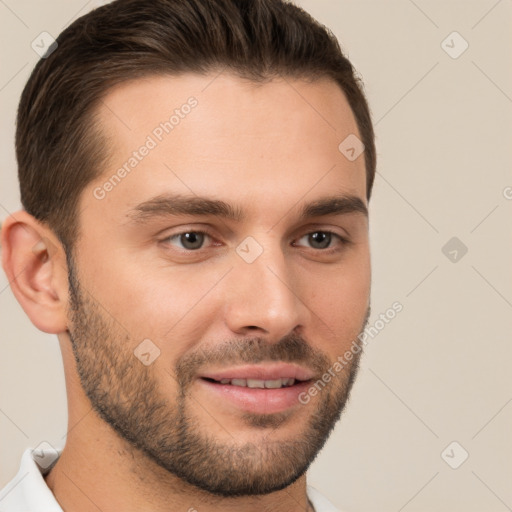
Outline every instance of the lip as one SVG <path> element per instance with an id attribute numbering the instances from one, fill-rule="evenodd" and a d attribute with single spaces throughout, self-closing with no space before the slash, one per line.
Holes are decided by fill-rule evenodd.
<path id="1" fill-rule="evenodd" d="M 276 363 L 278 364 L 248 365 L 219 370 L 204 371 L 197 380 L 202 393 L 206 393 L 208 397 L 208 402 L 214 404 L 222 409 L 228 404 L 238 410 L 259 414 L 271 414 L 285 411 L 300 405 L 299 395 L 309 387 L 315 375 L 312 371 L 294 364 Z M 252 388 L 219 383 L 220 379 L 238 379 L 275 380 L 281 378 L 293 378 L 297 381 L 293 386 L 278 388 Z"/>
<path id="2" fill-rule="evenodd" d="M 304 381 L 312 379 L 315 375 L 312 371 L 298 365 L 283 363 L 275 363 L 277 364 L 253 365 L 245 365 L 227 369 L 207 371 L 201 374 L 200 377 L 219 381 L 223 379 L 246 379 L 269 380 L 275 380 L 281 378 L 293 378 L 299 381 Z"/>
<path id="3" fill-rule="evenodd" d="M 202 389 L 208 396 L 208 402 L 216 406 L 218 402 L 219 408 L 224 408 L 227 402 L 239 410 L 259 414 L 270 414 L 283 412 L 295 406 L 300 406 L 299 395 L 303 392 L 311 385 L 310 381 L 298 382 L 291 386 L 276 389 L 266 388 L 251 388 L 219 383 L 210 381 L 200 378 L 198 382 Z"/>

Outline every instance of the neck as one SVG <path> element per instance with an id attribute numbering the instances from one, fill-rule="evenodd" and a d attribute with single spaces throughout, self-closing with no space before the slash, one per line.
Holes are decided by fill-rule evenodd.
<path id="1" fill-rule="evenodd" d="M 63 510 L 77 512 L 119 512 L 133 512 L 143 510 L 147 512 L 170 512 L 174 511 L 193 512 L 229 512 L 233 511 L 256 512 L 266 511 L 279 512 L 312 512 L 307 496 L 305 474 L 287 488 L 265 495 L 229 497 L 219 497 L 187 483 L 158 465 L 141 451 L 119 436 L 92 408 L 80 385 L 77 375 L 69 371 L 71 360 L 65 367 L 68 395 L 68 434 L 65 446 L 56 464 L 44 478 Z M 71 358 L 69 351 L 63 350 L 64 358 Z"/>
<path id="2" fill-rule="evenodd" d="M 85 409 L 70 416 L 69 433 L 60 458 L 45 479 L 48 486 L 63 509 L 78 512 L 106 512 L 113 511 L 133 512 L 143 510 L 148 512 L 173 511 L 228 512 L 232 511 L 257 512 L 265 511 L 280 512 L 303 512 L 312 510 L 308 502 L 305 475 L 286 488 L 266 495 L 234 497 L 221 497 L 211 494 L 185 482 L 158 465 L 123 439 L 91 409 Z"/>
<path id="3" fill-rule="evenodd" d="M 45 479 L 48 486 L 63 509 L 78 512 L 116 511 L 133 512 L 143 510 L 148 512 L 173 511 L 227 512 L 243 510 L 249 512 L 273 511 L 271 512 L 312 511 L 306 492 L 306 480 L 304 476 L 285 489 L 261 496 L 232 497 L 228 498 L 215 496 L 184 482 L 157 465 L 138 450 L 124 446 L 125 442 L 102 442 L 107 438 L 97 437 L 93 444 L 90 440 L 80 439 L 78 435 L 70 435 L 60 458 Z M 74 430 L 82 429 L 77 426 Z"/>

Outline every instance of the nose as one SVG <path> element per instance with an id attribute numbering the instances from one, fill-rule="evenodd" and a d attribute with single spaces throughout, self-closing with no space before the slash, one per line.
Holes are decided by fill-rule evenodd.
<path id="1" fill-rule="evenodd" d="M 292 266 L 286 262 L 285 257 L 281 250 L 276 250 L 272 255 L 267 249 L 257 260 L 251 263 L 247 263 L 236 256 L 238 260 L 233 270 L 230 274 L 229 287 L 228 302 L 224 306 L 226 324 L 232 332 L 244 336 L 252 336 L 257 335 L 266 337 L 270 342 L 276 342 L 296 329 L 307 324 L 310 318 L 311 312 L 304 302 L 300 292 L 300 281 L 294 278 Z"/>

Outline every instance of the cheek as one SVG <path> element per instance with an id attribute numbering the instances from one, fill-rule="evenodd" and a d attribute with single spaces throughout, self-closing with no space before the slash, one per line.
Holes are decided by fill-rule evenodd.
<path id="1" fill-rule="evenodd" d="M 321 276 L 317 276 L 313 279 L 308 279 L 309 283 L 304 289 L 305 302 L 315 314 L 316 325 L 315 332 L 324 332 L 325 348 L 337 356 L 340 351 L 340 343 L 345 350 L 360 333 L 367 314 L 370 298 L 370 283 L 371 279 L 369 255 L 364 253 L 345 266 L 341 265 L 336 271 L 330 271 Z"/>
<path id="2" fill-rule="evenodd" d="M 151 264 L 138 258 L 118 258 L 115 264 L 104 265 L 91 275 L 97 299 L 103 306 L 128 332 L 133 344 L 137 345 L 141 340 L 150 339 L 161 349 L 163 355 L 171 359 L 178 357 L 193 346 L 211 323 L 215 308 L 212 304 L 210 292 L 222 278 L 227 270 L 218 266 L 193 271 L 190 267 L 172 267 L 161 263 Z"/>

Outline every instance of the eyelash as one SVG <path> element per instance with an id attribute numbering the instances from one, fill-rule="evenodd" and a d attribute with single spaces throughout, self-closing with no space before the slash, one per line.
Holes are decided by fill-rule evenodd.
<path id="1" fill-rule="evenodd" d="M 331 230 L 322 230 L 318 229 L 306 233 L 297 239 L 299 240 L 312 234 L 319 233 L 329 234 L 332 237 L 331 242 L 336 238 L 341 246 L 330 247 L 323 249 L 314 248 L 310 247 L 310 249 L 326 254 L 330 254 L 341 250 L 345 246 L 351 243 L 348 239 Z M 200 234 L 205 235 L 214 241 L 214 237 L 206 230 L 185 230 L 168 236 L 161 240 L 162 244 L 175 239 L 179 240 L 179 237 L 185 234 Z M 188 253 L 198 253 L 206 248 L 201 247 L 197 249 L 193 249 L 179 248 L 180 251 Z"/>
<path id="2" fill-rule="evenodd" d="M 317 233 L 321 233 L 326 234 L 331 236 L 330 244 L 334 243 L 334 245 L 324 249 L 318 248 L 309 247 L 310 249 L 327 254 L 338 252 L 346 246 L 350 244 L 350 242 L 347 238 L 342 236 L 335 232 L 330 230 L 314 230 L 306 233 L 299 238 L 299 240 L 310 235 Z M 337 243 L 333 242 L 337 241 Z"/>

